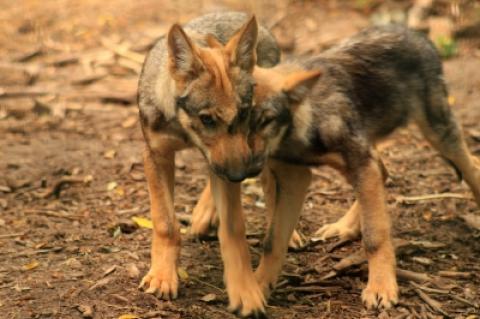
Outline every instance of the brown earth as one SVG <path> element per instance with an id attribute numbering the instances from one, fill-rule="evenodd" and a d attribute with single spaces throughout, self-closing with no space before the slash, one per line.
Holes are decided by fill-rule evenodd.
<path id="1" fill-rule="evenodd" d="M 148 198 L 141 160 L 143 141 L 137 120 L 137 109 L 134 103 L 138 71 L 147 48 L 175 21 L 183 22 L 201 13 L 217 10 L 242 9 L 256 12 L 262 21 L 271 26 L 284 49 L 297 55 L 316 52 L 369 24 L 369 15 L 379 11 L 381 1 L 301 1 L 297 2 L 181 1 L 33 1 L 12 2 L 3 0 L 0 7 L 0 228 L 0 318 L 82 318 L 91 310 L 93 318 L 117 318 L 128 313 L 143 318 L 234 318 L 226 309 L 227 300 L 222 281 L 222 267 L 217 240 L 199 242 L 188 237 L 188 224 L 184 225 L 181 262 L 183 276 L 178 300 L 166 302 L 138 290 L 137 285 L 149 266 L 150 230 L 134 226 L 130 217 L 148 217 Z M 398 251 L 398 268 L 429 275 L 430 279 L 419 288 L 407 280 L 400 280 L 401 303 L 389 312 L 365 311 L 359 299 L 367 278 L 365 265 L 354 266 L 328 279 L 323 279 L 338 261 L 360 249 L 359 241 L 334 248 L 335 240 L 326 243 L 310 242 L 303 251 L 289 253 L 279 289 L 269 301 L 268 314 L 273 318 L 442 318 L 441 314 L 419 296 L 419 289 L 438 302 L 444 312 L 453 318 L 477 318 L 480 313 L 480 230 L 474 222 L 467 222 L 461 217 L 470 214 L 479 218 L 480 212 L 465 184 L 457 182 L 454 172 L 425 141 L 416 129 L 400 130 L 382 146 L 381 152 L 390 174 L 387 184 L 389 209 L 392 213 L 395 236 L 407 242 Z M 478 37 L 460 40 L 458 55 L 444 63 L 454 111 L 463 125 L 469 147 L 480 156 L 480 49 Z M 315 176 L 299 225 L 301 232 L 309 239 L 320 225 L 337 220 L 353 202 L 351 189 L 334 170 L 323 168 L 314 170 Z M 201 155 L 192 149 L 178 155 L 176 166 L 176 211 L 186 222 L 206 181 L 206 172 Z M 258 180 L 244 183 L 244 205 L 248 220 L 248 235 L 256 265 L 264 229 L 263 200 Z M 454 193 L 460 196 L 441 199 L 407 198 L 438 193 Z M 440 1 L 438 15 L 446 10 L 444 1 Z M 409 1 L 392 1 L 405 9 Z M 478 6 L 473 5 L 468 13 L 478 12 Z"/>

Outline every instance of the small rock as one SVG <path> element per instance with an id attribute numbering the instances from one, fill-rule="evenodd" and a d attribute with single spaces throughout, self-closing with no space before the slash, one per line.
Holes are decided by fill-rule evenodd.
<path id="1" fill-rule="evenodd" d="M 93 309 L 91 306 L 85 305 L 78 305 L 77 308 L 77 310 L 81 313 L 83 318 L 93 318 Z"/>

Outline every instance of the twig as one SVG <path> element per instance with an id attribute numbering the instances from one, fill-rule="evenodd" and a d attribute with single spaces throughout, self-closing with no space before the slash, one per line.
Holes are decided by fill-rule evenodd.
<path id="1" fill-rule="evenodd" d="M 84 216 L 78 215 L 68 215 L 64 213 L 66 212 L 61 213 L 49 210 L 40 210 L 36 209 L 38 210 L 26 210 L 23 212 L 28 213 L 35 213 L 47 216 L 48 217 L 54 217 L 67 219 L 73 221 L 77 221 L 83 217 Z"/>
<path id="2" fill-rule="evenodd" d="M 280 293 L 301 292 L 312 293 L 325 292 L 335 290 L 339 290 L 343 288 L 339 286 L 330 286 L 326 287 L 318 286 L 307 286 L 305 287 L 291 287 L 280 289 L 275 290 L 276 293 Z"/>
<path id="3" fill-rule="evenodd" d="M 442 199 L 446 198 L 463 199 L 471 199 L 471 196 L 455 193 L 441 193 L 439 194 L 431 194 L 415 196 L 398 196 L 396 199 L 397 203 L 398 202 L 406 203 L 411 202 L 429 200 Z"/>
<path id="4" fill-rule="evenodd" d="M 451 292 L 449 290 L 437 289 L 424 286 L 416 283 L 412 281 L 410 281 L 410 284 L 416 288 L 420 289 L 426 292 L 440 294 L 447 295 Z"/>
<path id="5" fill-rule="evenodd" d="M 105 39 L 104 38 L 101 42 L 104 47 L 110 50 L 119 56 L 120 56 L 135 62 L 139 64 L 143 64 L 145 58 L 144 55 L 131 51 L 125 46 L 122 46 L 116 45 L 109 41 Z"/>
<path id="6" fill-rule="evenodd" d="M 472 302 L 466 299 L 456 295 L 449 295 L 451 298 L 465 304 L 473 307 L 479 309 L 480 307 L 480 305 L 478 303 Z"/>
<path id="7" fill-rule="evenodd" d="M 26 234 L 26 232 L 21 232 L 23 233 L 16 233 L 8 234 L 4 234 L 0 235 L 0 239 L 4 239 L 9 238 L 22 236 Z"/>
<path id="8" fill-rule="evenodd" d="M 450 318 L 450 315 L 444 311 L 441 307 L 441 303 L 436 300 L 435 300 L 419 289 L 417 288 L 414 289 L 414 290 L 424 302 L 430 306 L 433 310 L 439 313 L 448 318 Z"/>
<path id="9" fill-rule="evenodd" d="M 53 185 L 46 193 L 41 196 L 43 198 L 47 198 L 53 195 L 58 198 L 62 189 L 63 186 L 74 183 L 85 183 L 85 179 L 84 177 L 64 176 Z"/>
<path id="10" fill-rule="evenodd" d="M 47 95 L 51 94 L 55 94 L 55 92 L 48 90 L 36 88 L 25 87 L 22 87 L 18 88 L 11 88 L 7 89 L 3 88 L 0 88 L 0 99 L 7 98 L 14 98 L 33 97 Z"/>
<path id="11" fill-rule="evenodd" d="M 214 285 L 204 281 L 198 278 L 194 277 L 190 275 L 190 279 L 206 286 L 214 289 L 222 293 L 224 293 L 224 290 Z"/>
<path id="12" fill-rule="evenodd" d="M 443 277 L 458 278 L 466 279 L 470 278 L 472 274 L 467 272 L 448 271 L 438 271 L 438 275 Z"/>
<path id="13" fill-rule="evenodd" d="M 422 273 L 419 273 L 411 271 L 398 268 L 397 268 L 396 272 L 398 278 L 408 281 L 414 281 L 418 283 L 422 283 L 427 282 L 432 280 L 432 278 L 426 274 Z"/>

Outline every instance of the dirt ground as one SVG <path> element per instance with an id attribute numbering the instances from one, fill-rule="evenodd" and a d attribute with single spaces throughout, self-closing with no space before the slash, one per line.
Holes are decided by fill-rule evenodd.
<path id="1" fill-rule="evenodd" d="M 227 300 L 222 280 L 222 266 L 217 239 L 198 241 L 188 235 L 189 216 L 206 181 L 206 172 L 201 154 L 190 149 L 177 155 L 175 208 L 182 220 L 181 285 L 179 298 L 171 302 L 160 301 L 136 288 L 149 266 L 150 230 L 132 223 L 132 217 L 148 217 L 149 204 L 141 157 L 144 144 L 137 119 L 136 86 L 142 59 L 153 42 L 175 21 L 184 22 L 201 13 L 229 9 L 255 11 L 263 23 L 272 27 L 286 55 L 316 53 L 367 25 L 376 14 L 388 12 L 380 1 L 281 1 L 274 2 L 238 1 L 93 1 L 10 1 L 2 0 L 0 6 L 0 232 L 0 318 L 236 318 L 226 311 Z M 392 216 L 395 237 L 402 240 L 397 252 L 399 269 L 416 272 L 418 283 L 400 276 L 401 301 L 397 307 L 387 312 L 365 311 L 359 297 L 367 279 L 366 265 L 360 262 L 338 273 L 332 273 L 334 264 L 360 250 L 360 241 L 338 245 L 335 240 L 325 242 L 309 241 L 304 250 L 290 252 L 278 288 L 269 301 L 268 313 L 271 318 L 473 318 L 480 316 L 480 240 L 479 211 L 467 186 L 458 182 L 455 173 L 426 142 L 415 128 L 397 131 L 380 149 L 390 175 L 387 182 L 388 206 Z M 462 124 L 470 149 L 480 157 L 480 42 L 474 33 L 458 41 L 458 54 L 444 63 L 453 109 Z M 339 174 L 328 168 L 314 169 L 314 178 L 299 224 L 300 230 L 308 240 L 321 225 L 337 220 L 353 202 L 352 190 Z M 249 180 L 244 186 L 244 206 L 248 221 L 247 229 L 254 264 L 258 263 L 264 229 L 263 198 L 258 180 Z M 405 10 L 411 1 L 391 1 L 397 10 Z M 446 192 L 446 198 L 417 197 Z M 473 5 L 466 14 L 480 14 L 478 6 Z M 439 14 L 450 8 L 440 1 Z"/>

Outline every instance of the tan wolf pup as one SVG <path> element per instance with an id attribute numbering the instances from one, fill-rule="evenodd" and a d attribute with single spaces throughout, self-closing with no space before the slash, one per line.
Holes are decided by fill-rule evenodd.
<path id="1" fill-rule="evenodd" d="M 248 20 L 245 13 L 218 13 L 200 17 L 181 27 L 176 24 L 171 27 L 166 37 L 159 40 L 146 59 L 139 84 L 139 104 L 141 123 L 147 147 L 144 153 L 144 167 L 149 189 L 152 221 L 154 225 L 151 254 L 151 268 L 140 284 L 150 293 L 156 293 L 160 298 L 168 299 L 177 297 L 178 285 L 177 267 L 180 245 L 179 225 L 175 217 L 173 201 L 174 188 L 175 152 L 188 147 L 196 147 L 201 151 L 208 163 L 214 200 L 220 220 L 219 237 L 224 268 L 224 276 L 231 308 L 244 316 L 263 314 L 265 301 L 262 291 L 255 278 L 251 267 L 240 202 L 235 199 L 240 196 L 239 182 L 247 177 L 259 174 L 263 166 L 265 156 L 251 148 L 249 139 L 250 133 L 249 116 L 251 109 L 254 90 L 253 69 L 257 61 L 261 66 L 272 66 L 279 62 L 279 50 L 274 39 L 266 29 L 258 26 L 255 17 Z"/>

